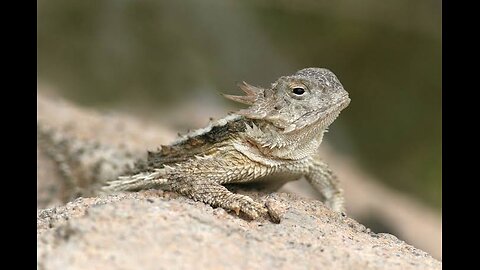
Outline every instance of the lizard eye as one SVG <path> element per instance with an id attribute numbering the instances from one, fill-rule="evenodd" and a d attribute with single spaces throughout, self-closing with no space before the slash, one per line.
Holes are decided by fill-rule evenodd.
<path id="1" fill-rule="evenodd" d="M 304 94 L 305 93 L 305 89 L 300 87 L 296 87 L 292 89 L 292 92 L 296 95 L 300 96 Z"/>

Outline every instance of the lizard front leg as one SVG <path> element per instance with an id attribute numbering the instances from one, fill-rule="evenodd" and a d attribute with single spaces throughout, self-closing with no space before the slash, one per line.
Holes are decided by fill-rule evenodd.
<path id="1" fill-rule="evenodd" d="M 309 169 L 306 175 L 305 175 L 308 182 L 321 194 L 324 199 L 325 204 L 331 209 L 338 212 L 345 212 L 344 202 L 343 191 L 339 186 L 339 182 L 336 175 L 334 174 L 326 163 L 322 162 L 318 156 L 315 156 L 310 164 Z"/>

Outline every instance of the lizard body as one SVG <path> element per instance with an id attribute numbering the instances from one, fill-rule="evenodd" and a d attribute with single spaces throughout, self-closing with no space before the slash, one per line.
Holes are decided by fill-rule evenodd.
<path id="1" fill-rule="evenodd" d="M 148 152 L 147 159 L 139 159 L 134 165 L 118 173 L 118 177 L 103 180 L 102 192 L 133 191 L 154 188 L 168 189 L 213 206 L 244 213 L 250 218 L 254 219 L 268 212 L 267 207 L 245 195 L 233 193 L 226 188 L 225 184 L 270 181 L 277 181 L 281 184 L 304 176 L 313 187 L 320 192 L 327 206 L 336 211 L 344 211 L 344 199 L 336 177 L 318 155 L 318 150 L 323 138 L 323 134 L 343 109 L 347 107 L 350 101 L 347 93 L 337 78 L 331 71 L 321 68 L 305 68 L 292 75 L 281 77 L 268 88 L 253 87 L 245 82 L 239 86 L 247 94 L 243 96 L 224 95 L 228 98 L 250 106 L 215 122 L 205 128 L 194 131 L 181 137 L 175 142 L 156 151 Z"/>

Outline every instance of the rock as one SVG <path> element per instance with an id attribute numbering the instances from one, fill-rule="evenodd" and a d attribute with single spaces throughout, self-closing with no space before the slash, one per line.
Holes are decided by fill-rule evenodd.
<path id="1" fill-rule="evenodd" d="M 426 253 L 411 246 L 389 234 L 375 234 L 349 217 L 330 211 L 321 202 L 285 193 L 273 194 L 276 203 L 285 207 L 280 225 L 263 218 L 253 221 L 246 220 L 224 210 L 191 200 L 173 193 L 153 190 L 93 198 L 80 198 L 63 206 L 37 211 L 37 252 L 39 269 L 441 269 L 442 264 Z M 259 201 L 267 201 L 267 194 L 240 191 Z"/>

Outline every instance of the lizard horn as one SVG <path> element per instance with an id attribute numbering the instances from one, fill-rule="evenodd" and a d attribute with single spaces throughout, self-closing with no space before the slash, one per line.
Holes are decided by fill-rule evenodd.
<path id="1" fill-rule="evenodd" d="M 248 95 L 246 96 L 256 96 L 260 94 L 261 93 L 263 93 L 263 89 L 261 88 L 250 85 L 244 81 L 241 83 L 237 84 L 238 87 Z"/>
<path id="2" fill-rule="evenodd" d="M 236 112 L 238 115 L 242 115 L 253 119 L 262 119 L 268 114 L 264 111 L 258 110 L 251 109 L 253 108 L 249 108 L 247 109 L 243 109 Z"/>
<path id="3" fill-rule="evenodd" d="M 233 95 L 222 94 L 225 98 L 244 104 L 251 105 L 255 102 L 256 98 L 255 96 L 237 96 Z"/>
<path id="4" fill-rule="evenodd" d="M 250 85 L 247 83 L 243 81 L 243 82 L 237 84 L 240 89 L 247 94 L 244 96 L 240 96 L 223 94 L 224 97 L 231 100 L 238 102 L 243 104 L 252 105 L 254 104 L 258 97 L 258 96 L 262 94 L 264 90 L 260 88 Z"/>

